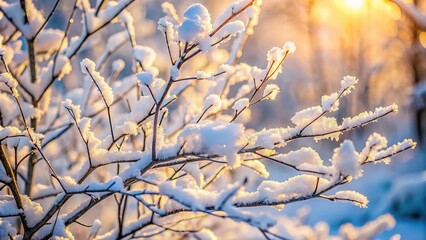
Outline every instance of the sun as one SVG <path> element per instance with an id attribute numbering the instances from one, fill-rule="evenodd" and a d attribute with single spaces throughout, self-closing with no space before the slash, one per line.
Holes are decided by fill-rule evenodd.
<path id="1" fill-rule="evenodd" d="M 357 10 L 361 9 L 364 3 L 364 0 L 342 0 L 343 2 L 347 7 L 352 9 Z"/>

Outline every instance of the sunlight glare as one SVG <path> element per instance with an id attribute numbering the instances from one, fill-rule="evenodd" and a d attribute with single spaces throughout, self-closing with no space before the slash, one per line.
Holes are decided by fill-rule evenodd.
<path id="1" fill-rule="evenodd" d="M 353 9 L 353 10 L 357 10 L 361 9 L 364 3 L 364 0 L 342 0 L 347 7 Z"/>

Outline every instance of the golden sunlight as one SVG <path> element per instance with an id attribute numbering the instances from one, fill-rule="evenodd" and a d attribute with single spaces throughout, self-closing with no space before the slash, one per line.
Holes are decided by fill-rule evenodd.
<path id="1" fill-rule="evenodd" d="M 361 9 L 364 3 L 364 0 L 342 0 L 345 5 L 349 8 L 354 10 L 358 10 Z"/>

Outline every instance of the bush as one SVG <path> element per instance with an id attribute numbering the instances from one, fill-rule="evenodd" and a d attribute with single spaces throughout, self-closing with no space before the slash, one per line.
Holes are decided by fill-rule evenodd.
<path id="1" fill-rule="evenodd" d="M 237 222 L 247 231 L 254 229 L 267 239 L 308 238 L 329 236 L 327 225 L 306 226 L 298 219 L 281 216 L 273 207 L 280 208 L 291 203 L 316 198 L 352 203 L 365 208 L 369 200 L 358 192 L 341 190 L 331 195 L 330 191 L 363 175 L 362 167 L 367 164 L 388 163 L 395 154 L 415 147 L 415 143 L 408 139 L 388 147 L 386 138 L 374 132 L 367 140 L 363 149 L 358 152 L 350 140 L 344 140 L 334 152 L 330 164 L 325 163 L 314 149 L 306 147 L 283 154 L 287 142 L 309 138 L 338 140 L 342 133 L 365 125 L 398 110 L 396 105 L 383 107 L 338 121 L 330 114 L 339 110 L 339 101 L 351 92 L 358 81 L 355 77 L 345 76 L 338 91 L 322 97 L 320 105 L 299 111 L 291 119 L 293 126 L 259 130 L 248 128 L 251 107 L 258 103 L 275 99 L 281 89 L 273 82 L 281 72 L 284 60 L 296 51 L 292 41 L 271 49 L 266 56 L 266 66 L 262 68 L 238 62 L 246 41 L 257 24 L 262 1 L 244 0 L 230 4 L 213 22 L 207 9 L 202 4 L 192 4 L 179 18 L 170 2 L 161 5 L 166 16 L 158 21 L 158 29 L 164 36 L 164 48 L 169 58 L 168 70 L 155 68 L 156 53 L 153 49 L 136 43 L 132 16 L 126 9 L 134 0 L 98 1 L 93 8 L 87 0 L 77 1 L 65 19 L 64 30 L 45 28 L 59 4 L 58 0 L 46 17 L 29 0 L 11 3 L 0 2 L 3 45 L 0 54 L 3 71 L 0 76 L 0 123 L 1 161 L 0 238 L 44 239 L 49 238 L 66 239 L 83 238 L 110 239 L 153 237 L 215 239 L 215 235 L 226 237 L 227 219 Z M 93 35 L 114 22 L 121 22 L 121 30 L 108 38 L 104 51 L 95 62 L 87 58 L 81 61 L 79 70 L 72 64 L 84 45 Z M 349 224 L 341 227 L 340 236 L 351 239 L 368 239 L 393 224 L 392 216 L 386 215 L 358 229 Z M 264 164 L 270 160 L 292 169 L 299 174 L 283 182 L 267 180 L 269 174 Z M 132 56 L 125 60 L 132 63 L 132 72 L 123 71 L 126 61 L 119 59 L 111 62 L 111 57 L 124 43 L 132 46 Z M 70 26 L 79 19 L 75 16 L 81 16 L 82 27 L 81 36 L 69 37 Z M 82 72 L 84 79 L 78 88 L 60 87 L 59 80 L 80 82 L 78 71 Z M 227 54 L 213 56 L 216 50 L 232 39 Z M 207 67 L 196 64 L 201 54 L 208 57 Z"/>

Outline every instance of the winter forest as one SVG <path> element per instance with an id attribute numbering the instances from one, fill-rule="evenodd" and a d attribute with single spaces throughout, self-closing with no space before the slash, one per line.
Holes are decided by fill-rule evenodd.
<path id="1" fill-rule="evenodd" d="M 0 239 L 197 239 L 202 240 L 231 239 L 338 239 L 353 240 L 382 239 L 426 239 L 426 0 L 84 0 L 0 0 Z"/>

